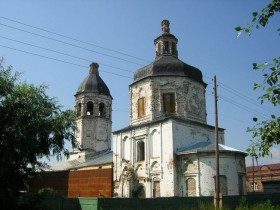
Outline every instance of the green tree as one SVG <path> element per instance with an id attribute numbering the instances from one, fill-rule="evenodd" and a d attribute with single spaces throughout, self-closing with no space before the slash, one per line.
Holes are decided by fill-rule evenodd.
<path id="1" fill-rule="evenodd" d="M 34 175 L 36 171 L 44 168 L 47 164 L 41 159 L 44 157 L 50 158 L 52 155 L 61 160 L 62 154 L 68 155 L 69 151 L 65 147 L 65 140 L 70 141 L 74 147 L 76 142 L 74 136 L 74 132 L 76 128 L 75 121 L 75 116 L 74 112 L 70 110 L 62 111 L 62 107 L 57 104 L 56 100 L 47 96 L 45 92 L 47 87 L 43 85 L 37 87 L 31 84 L 24 82 L 20 83 L 18 80 L 20 75 L 19 73 L 12 73 L 12 67 L 10 66 L 5 69 L 2 65 L 4 59 L 0 59 L 0 151 L 0 181 L 1 185 L 0 192 L 1 209 L 4 203 L 6 204 L 11 202 L 11 198 L 17 198 L 20 190 L 25 190 L 28 182 Z"/>
<path id="2" fill-rule="evenodd" d="M 252 143 L 247 150 L 251 156 L 264 156 L 270 154 L 270 148 L 274 145 L 280 144 L 280 116 L 271 115 L 271 119 L 269 120 L 259 121 L 257 117 L 252 119 L 256 122 L 255 126 L 248 128 L 247 131 L 252 133 Z M 253 70 L 260 70 L 264 72 L 263 77 L 263 82 L 260 84 L 254 84 L 254 89 L 262 89 L 265 93 L 259 97 L 262 103 L 267 102 L 271 103 L 275 106 L 280 106 L 280 83 L 279 79 L 280 73 L 280 57 L 276 57 L 270 62 L 265 62 L 261 64 L 253 63 Z M 264 8 L 263 8 L 261 12 L 252 12 L 253 20 L 244 27 L 239 26 L 234 29 L 238 32 L 238 36 L 242 34 L 242 32 L 251 35 L 254 28 L 258 29 L 261 27 L 266 27 L 271 17 L 280 11 L 280 0 L 273 0 L 273 1 Z M 276 31 L 280 32 L 280 28 Z"/>

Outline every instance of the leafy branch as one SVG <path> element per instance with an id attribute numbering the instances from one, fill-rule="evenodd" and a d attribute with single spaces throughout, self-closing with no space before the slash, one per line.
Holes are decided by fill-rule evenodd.
<path id="1" fill-rule="evenodd" d="M 251 156 L 264 156 L 270 154 L 270 148 L 274 145 L 280 144 L 280 116 L 271 115 L 271 119 L 259 122 L 258 118 L 254 117 L 253 120 L 256 123 L 255 126 L 247 128 L 247 132 L 252 133 L 252 137 L 251 144 L 247 150 Z M 272 103 L 275 107 L 280 105 L 280 83 L 279 79 L 280 75 L 280 57 L 275 57 L 271 63 L 265 62 L 261 64 L 253 63 L 253 70 L 260 70 L 264 73 L 263 75 L 263 82 L 260 84 L 254 83 L 254 90 L 261 89 L 265 92 L 257 99 L 261 100 L 261 103 L 268 102 Z M 244 27 L 238 26 L 234 28 L 238 33 L 239 37 L 243 32 L 246 34 L 251 35 L 254 28 L 258 29 L 261 27 L 266 27 L 269 21 L 276 13 L 280 11 L 280 0 L 271 0 L 273 1 L 260 11 L 262 12 L 252 12 L 253 20 Z M 276 31 L 280 32 L 280 28 Z"/>
<path id="2" fill-rule="evenodd" d="M 238 36 L 241 35 L 242 32 L 244 32 L 250 35 L 252 34 L 254 26 L 257 30 L 258 28 L 259 30 L 260 26 L 265 27 L 268 23 L 270 18 L 274 16 L 276 12 L 279 12 L 280 10 L 280 0 L 273 0 L 273 1 L 264 8 L 263 8 L 261 12 L 256 12 L 256 11 L 252 13 L 253 18 L 251 22 L 248 23 L 246 27 L 243 27 L 239 26 L 235 27 L 235 30 L 238 31 Z M 280 31 L 280 29 L 279 27 L 277 31 Z"/>

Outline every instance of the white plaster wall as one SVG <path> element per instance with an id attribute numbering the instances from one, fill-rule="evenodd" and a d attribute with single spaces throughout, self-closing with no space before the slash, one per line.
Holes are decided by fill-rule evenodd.
<path id="1" fill-rule="evenodd" d="M 216 162 L 214 153 L 201 153 L 197 154 L 191 154 L 182 156 L 181 165 L 182 171 L 184 175 L 179 180 L 179 187 L 181 184 L 180 190 L 183 190 L 184 197 L 186 194 L 186 182 L 187 178 L 191 177 L 196 179 L 196 188 L 197 196 L 213 196 L 215 191 L 215 183 L 214 178 L 216 174 Z M 245 158 L 243 154 L 232 152 L 226 153 L 220 153 L 220 175 L 223 175 L 227 177 L 227 191 L 228 195 L 239 195 L 239 181 L 238 179 L 239 175 L 243 175 L 243 192 L 246 193 L 245 186 L 246 181 L 245 178 Z M 187 168 L 185 163 L 189 162 Z"/>
<path id="2" fill-rule="evenodd" d="M 173 120 L 173 143 L 174 153 L 178 149 L 200 142 L 210 142 L 214 143 L 215 141 L 215 132 L 214 127 L 213 127 L 206 125 L 189 122 L 182 122 Z M 219 143 L 223 144 L 225 143 L 224 136 L 224 132 L 223 130 L 219 130 Z"/>
<path id="3" fill-rule="evenodd" d="M 146 192 L 146 197 L 153 197 L 153 179 L 160 180 L 160 193 L 162 197 L 174 196 L 174 163 L 173 159 L 172 126 L 172 122 L 168 121 L 163 123 L 159 123 L 149 126 L 145 126 L 116 134 L 113 137 L 113 148 L 114 154 L 113 158 L 114 164 L 114 178 L 117 182 L 121 182 L 121 175 L 125 167 L 129 165 L 133 167 L 138 180 L 145 186 Z M 145 141 L 145 161 L 136 161 L 136 145 L 138 140 Z M 125 160 L 123 159 L 122 150 L 124 141 L 123 140 L 125 137 L 125 149 L 126 149 L 125 153 L 129 153 L 129 157 Z M 117 189 L 115 189 L 119 196 L 122 191 L 120 184 Z M 130 144 L 127 147 L 127 142 L 129 140 Z M 152 150 L 156 147 L 156 153 Z M 155 156 L 152 154 L 158 154 Z M 124 156 L 128 157 L 127 154 Z"/>
<path id="4" fill-rule="evenodd" d="M 161 196 L 163 197 L 167 197 L 174 196 L 174 176 L 176 176 L 176 174 L 174 174 L 174 163 L 173 144 L 173 140 L 172 123 L 169 121 L 162 123 L 162 129 L 161 127 L 162 137 L 162 156 L 161 154 L 162 160 L 162 169 L 163 175 L 162 173 L 161 188 Z"/>
<path id="5" fill-rule="evenodd" d="M 205 85 L 196 81 L 190 79 L 186 77 L 175 77 L 170 76 L 168 77 L 153 77 L 142 80 L 135 83 L 130 86 L 131 102 L 131 125 L 135 125 L 157 119 L 164 116 L 163 110 L 162 95 L 165 93 L 174 93 L 175 97 L 175 113 L 172 115 L 187 119 L 192 120 L 197 122 L 206 123 L 206 112 L 205 89 Z M 145 98 L 145 116 L 140 118 L 138 116 L 138 99 L 143 97 Z"/>

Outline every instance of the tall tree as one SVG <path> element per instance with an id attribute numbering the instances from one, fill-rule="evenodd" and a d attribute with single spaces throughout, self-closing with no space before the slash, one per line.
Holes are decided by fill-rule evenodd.
<path id="1" fill-rule="evenodd" d="M 2 204 L 11 202 L 11 198 L 17 196 L 20 190 L 25 190 L 27 183 L 37 170 L 39 170 L 47 164 L 41 158 L 55 156 L 59 159 L 64 155 L 68 155 L 69 151 L 64 147 L 66 139 L 75 145 L 74 130 L 75 132 L 75 116 L 74 112 L 70 110 L 63 111 L 54 98 L 50 98 L 45 94 L 46 86 L 42 85 L 37 87 L 31 84 L 27 84 L 26 82 L 20 83 L 19 80 L 20 73 L 12 73 L 12 67 L 10 66 L 5 69 L 2 65 L 3 58 L 0 61 L 0 150 L 0 181 L 1 185 L 0 192 L 0 200 Z"/>
<path id="2" fill-rule="evenodd" d="M 257 117 L 252 119 L 256 122 L 255 126 L 248 128 L 247 131 L 252 133 L 252 142 L 247 151 L 253 156 L 264 156 L 270 154 L 270 148 L 274 145 L 280 144 L 280 116 L 271 115 L 271 119 L 269 120 L 259 121 Z M 279 79 L 280 75 L 280 57 L 276 57 L 270 62 L 265 62 L 261 64 L 253 63 L 253 70 L 260 70 L 264 72 L 263 77 L 263 82 L 260 84 L 255 84 L 253 89 L 262 89 L 265 93 L 259 97 L 262 103 L 267 102 L 271 103 L 275 106 L 280 106 L 280 83 Z M 264 8 L 263 8 L 261 12 L 252 12 L 253 19 L 247 26 L 243 27 L 239 26 L 234 29 L 238 32 L 238 37 L 243 32 L 250 35 L 252 34 L 254 28 L 258 29 L 262 27 L 266 27 L 269 21 L 274 15 L 280 11 L 280 0 L 273 0 L 273 1 Z M 276 31 L 280 32 L 280 28 Z"/>

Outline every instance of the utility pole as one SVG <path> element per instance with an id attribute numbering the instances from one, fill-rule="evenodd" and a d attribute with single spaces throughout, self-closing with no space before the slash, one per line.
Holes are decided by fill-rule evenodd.
<path id="1" fill-rule="evenodd" d="M 219 170 L 219 146 L 218 129 L 218 105 L 217 103 L 218 99 L 217 95 L 217 91 L 216 74 L 214 77 L 214 86 L 215 110 L 215 142 L 216 150 L 215 148 L 216 156 L 216 209 L 219 209 L 220 205 L 220 187 Z"/>

